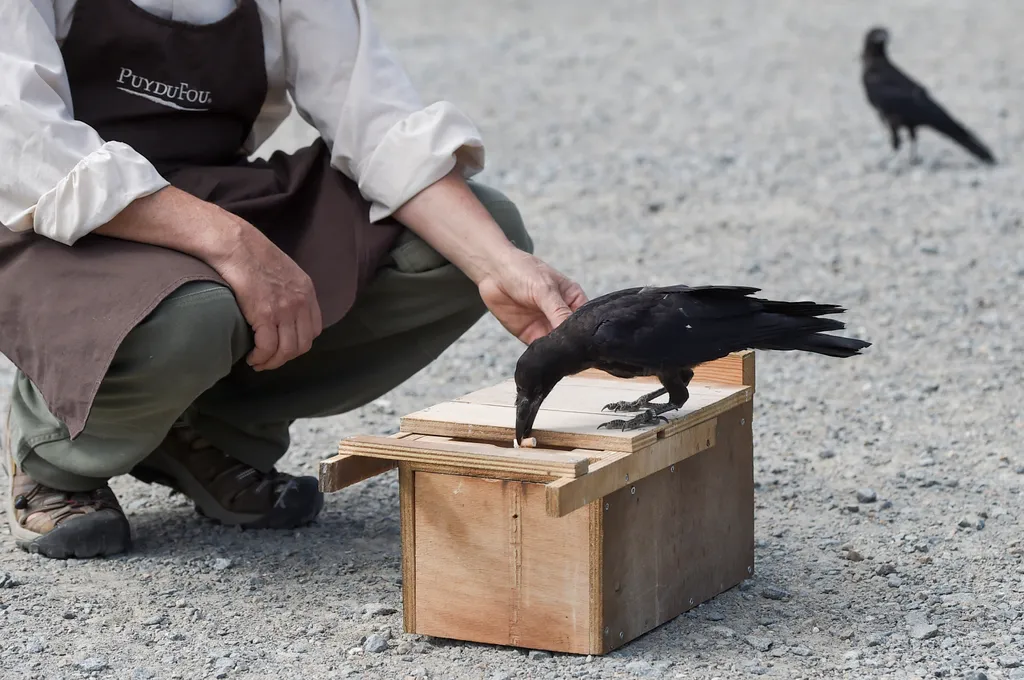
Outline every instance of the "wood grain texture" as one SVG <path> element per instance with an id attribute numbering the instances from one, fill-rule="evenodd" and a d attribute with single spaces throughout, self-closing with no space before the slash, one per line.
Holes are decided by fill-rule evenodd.
<path id="1" fill-rule="evenodd" d="M 413 633 L 416 629 L 416 588 L 416 554 L 415 517 L 416 519 L 414 473 L 410 463 L 402 461 L 399 465 L 400 532 L 401 530 L 402 560 L 403 624 L 405 633 Z"/>
<path id="2" fill-rule="evenodd" d="M 694 377 L 693 381 L 698 383 L 705 382 L 740 385 L 755 387 L 755 352 L 751 350 L 738 351 L 720 359 L 694 366 Z M 602 376 L 613 377 L 606 373 L 597 369 L 588 369 L 576 375 L 581 376 Z M 656 377 L 642 377 L 622 381 L 646 384 L 658 382 Z"/>
<path id="3" fill-rule="evenodd" d="M 753 464 L 751 423 L 753 403 L 745 403 L 718 417 L 716 445 L 677 464 L 674 472 L 666 468 L 604 498 L 608 506 L 603 517 L 602 627 L 608 627 L 601 653 L 606 653 L 739 583 L 753 567 L 754 547 Z"/>
<path id="4" fill-rule="evenodd" d="M 518 449 L 457 441 L 435 442 L 407 438 L 400 440 L 379 436 L 359 435 L 342 440 L 339 446 L 339 453 L 406 461 L 410 461 L 488 469 L 498 472 L 508 471 L 542 475 L 575 477 L 585 473 L 589 465 L 589 458 L 561 451 L 536 448 Z"/>
<path id="5" fill-rule="evenodd" d="M 549 516 L 560 517 L 648 476 L 710 448 L 715 445 L 717 433 L 717 418 L 697 424 L 675 436 L 660 439 L 648 448 L 631 454 L 620 454 L 592 465 L 586 475 L 576 478 L 562 478 L 546 485 L 546 511 Z"/>
<path id="6" fill-rule="evenodd" d="M 320 462 L 318 476 L 318 486 L 320 491 L 324 493 L 335 492 L 352 485 L 394 469 L 397 465 L 397 461 L 356 455 L 339 454 Z"/>
<path id="7" fill-rule="evenodd" d="M 610 451 L 634 452 L 650 446 L 660 437 L 672 435 L 753 398 L 753 388 L 741 385 L 711 384 L 693 384 L 688 401 L 682 408 L 663 414 L 668 421 L 630 431 L 598 429 L 599 425 L 618 417 L 630 418 L 632 414 L 617 414 L 600 410 L 611 401 L 632 400 L 649 391 L 650 387 L 606 377 L 601 378 L 589 377 L 568 377 L 559 383 L 545 401 L 537 417 L 532 435 L 541 447 L 565 447 Z M 400 425 L 403 432 L 510 443 L 514 437 L 515 411 L 515 381 L 509 380 L 452 401 L 442 403 L 403 417 Z"/>
<path id="8" fill-rule="evenodd" d="M 501 645 L 510 645 L 572 653 L 588 653 L 591 647 L 591 514 L 588 508 L 559 519 L 546 517 L 544 487 L 537 484 L 417 472 L 412 481 L 415 488 L 415 602 L 405 604 L 415 611 L 411 619 L 416 633 Z"/>

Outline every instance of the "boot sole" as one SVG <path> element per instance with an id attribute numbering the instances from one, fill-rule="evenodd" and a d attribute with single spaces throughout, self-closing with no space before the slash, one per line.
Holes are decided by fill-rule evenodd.
<path id="1" fill-rule="evenodd" d="M 202 516 L 217 523 L 248 529 L 290 529 L 310 524 L 317 516 L 323 507 L 323 498 L 315 479 L 303 477 L 291 480 L 279 496 L 270 512 L 263 515 L 233 512 L 223 507 L 191 474 L 185 467 L 169 456 L 154 451 L 144 465 L 140 464 L 129 473 L 144 483 L 157 483 L 184 494 L 194 502 L 196 511 Z M 310 493 L 317 499 L 312 507 L 303 508 Z"/>

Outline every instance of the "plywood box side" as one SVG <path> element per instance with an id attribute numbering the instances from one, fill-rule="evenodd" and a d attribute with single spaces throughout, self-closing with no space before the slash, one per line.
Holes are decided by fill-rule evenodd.
<path id="1" fill-rule="evenodd" d="M 668 467 L 604 498 L 602 542 L 602 602 L 600 624 L 603 635 L 601 654 L 613 650 L 741 582 L 752 573 L 754 553 L 753 464 L 751 419 L 752 401 L 719 416 L 715 446 L 676 464 L 673 472 Z"/>

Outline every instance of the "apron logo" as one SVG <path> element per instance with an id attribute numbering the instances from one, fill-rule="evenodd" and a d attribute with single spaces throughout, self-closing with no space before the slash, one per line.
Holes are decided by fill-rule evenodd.
<path id="1" fill-rule="evenodd" d="M 213 104 L 210 91 L 199 90 L 191 88 L 185 81 L 175 85 L 171 85 L 134 74 L 130 68 L 121 67 L 117 82 L 121 91 L 144 98 L 167 107 L 184 111 L 208 111 L 208 107 L 194 105 Z"/>

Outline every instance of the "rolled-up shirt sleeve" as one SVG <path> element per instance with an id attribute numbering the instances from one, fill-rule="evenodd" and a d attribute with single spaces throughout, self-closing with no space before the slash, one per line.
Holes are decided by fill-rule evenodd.
<path id="1" fill-rule="evenodd" d="M 52 0 L 1 0 L 0 5 L 0 84 L 0 177 L 0 223 L 14 232 L 30 231 L 72 246 L 78 239 L 109 221 L 131 202 L 169 184 L 144 157 L 124 143 L 103 140 L 92 127 L 73 118 L 70 90 L 55 33 Z"/>
<path id="2" fill-rule="evenodd" d="M 332 165 L 356 182 L 362 195 L 371 203 L 370 220 L 376 222 L 389 216 L 413 196 L 457 167 L 465 178 L 483 170 L 485 153 L 480 133 L 469 117 L 450 102 L 440 101 L 425 106 L 407 74 L 375 31 L 364 0 L 281 0 L 282 28 L 288 86 L 300 115 L 318 130 L 331 149 Z"/>

